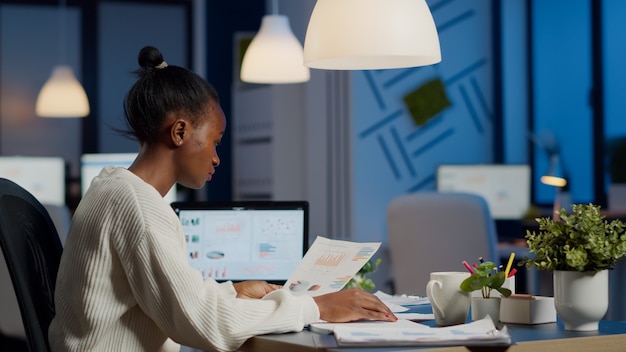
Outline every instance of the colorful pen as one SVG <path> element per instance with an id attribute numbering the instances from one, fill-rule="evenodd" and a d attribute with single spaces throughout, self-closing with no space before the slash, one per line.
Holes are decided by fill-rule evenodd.
<path id="1" fill-rule="evenodd" d="M 472 268 L 467 262 L 467 261 L 464 260 L 462 263 L 471 274 L 474 274 L 475 272 Z"/>
<path id="2" fill-rule="evenodd" d="M 508 275 L 512 265 L 514 257 L 515 257 L 515 252 L 512 252 L 510 255 L 509 260 L 506 267 L 505 272 L 505 277 L 508 277 Z"/>
<path id="3" fill-rule="evenodd" d="M 512 268 L 506 277 L 509 278 L 513 277 L 516 274 L 517 270 L 518 269 L 514 268 L 513 269 Z"/>

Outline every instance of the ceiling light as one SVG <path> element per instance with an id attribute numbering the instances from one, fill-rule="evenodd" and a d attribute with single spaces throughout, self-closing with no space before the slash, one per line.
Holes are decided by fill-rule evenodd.
<path id="1" fill-rule="evenodd" d="M 61 118 L 68 117 L 82 117 L 87 116 L 90 112 L 89 103 L 85 92 L 82 86 L 75 76 L 71 67 L 63 64 L 54 67 L 50 77 L 39 92 L 35 109 L 37 115 L 41 117 Z M 59 7 L 59 12 L 58 16 L 59 24 L 59 44 L 61 56 L 64 57 L 65 53 L 65 0 L 61 0 Z"/>
<path id="2" fill-rule="evenodd" d="M 306 33 L 304 48 L 304 63 L 307 67 L 321 69 L 354 70 L 403 68 L 435 64 L 441 61 L 440 45 L 437 30 L 429 8 L 424 0 L 318 0 L 313 10 Z"/>
<path id="3" fill-rule="evenodd" d="M 309 69 L 303 65 L 303 47 L 291 30 L 288 17 L 276 14 L 277 10 L 276 0 L 273 0 L 273 14 L 264 16 L 259 31 L 246 50 L 242 63 L 240 76 L 242 81 L 253 83 L 263 83 L 276 84 L 306 82 L 310 77 Z"/>

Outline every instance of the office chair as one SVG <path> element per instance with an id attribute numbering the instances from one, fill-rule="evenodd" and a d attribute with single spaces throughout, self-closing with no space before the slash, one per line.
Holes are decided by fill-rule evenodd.
<path id="1" fill-rule="evenodd" d="M 9 180 L 0 178 L 0 243 L 19 305 L 27 341 L 30 351 L 49 351 L 48 336 L 48 327 L 55 313 L 53 296 L 58 269 L 62 251 L 61 243 L 55 227 L 48 213 L 42 204 L 26 190 Z"/>
<path id="2" fill-rule="evenodd" d="M 497 239 L 494 221 L 490 214 L 487 203 L 481 196 L 467 193 L 442 193 L 429 191 L 402 195 L 392 199 L 387 208 L 387 223 L 392 274 L 395 293 L 425 296 L 426 286 L 431 272 L 440 271 L 467 271 L 462 263 L 464 259 L 470 263 L 478 262 L 479 257 L 500 264 L 497 255 Z"/>

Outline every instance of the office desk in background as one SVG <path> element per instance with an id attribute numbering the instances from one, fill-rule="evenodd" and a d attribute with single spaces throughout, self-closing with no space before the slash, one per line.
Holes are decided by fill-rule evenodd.
<path id="1" fill-rule="evenodd" d="M 538 223 L 533 219 L 526 219 L 522 220 L 508 220 L 496 222 L 499 241 L 498 246 L 498 253 L 501 260 L 506 262 L 511 252 L 515 252 L 515 262 L 527 255 L 528 251 L 524 237 L 527 231 L 539 231 Z M 626 260 L 621 260 L 609 274 L 610 304 L 606 319 L 615 320 L 626 320 Z M 534 269 L 528 270 L 518 267 L 520 274 L 519 279 L 524 281 L 517 281 L 517 292 L 545 296 L 553 296 L 553 289 L 552 274 L 546 271 L 539 271 Z M 626 223 L 626 213 L 603 210 L 601 212 L 607 221 L 620 220 Z M 551 209 L 542 209 L 535 217 L 550 217 L 552 213 Z"/>
<path id="2" fill-rule="evenodd" d="M 565 352 L 591 351 L 618 352 L 626 351 L 626 322 L 610 321 L 601 321 L 599 331 L 593 332 L 577 332 L 565 331 L 561 322 L 535 325 L 528 325 L 506 324 L 514 344 L 508 348 L 508 352 L 534 352 L 538 351 Z M 469 352 L 467 348 L 461 346 L 453 347 L 380 347 L 372 348 L 338 347 L 333 335 L 323 335 L 305 330 L 297 333 L 277 334 L 256 336 L 248 340 L 240 350 L 244 352 L 259 352 L 271 351 L 275 352 L 310 351 L 332 351 L 337 352 L 344 351 L 351 352 L 416 351 L 435 350 L 439 352 Z M 425 323 L 432 325 L 432 321 Z"/>

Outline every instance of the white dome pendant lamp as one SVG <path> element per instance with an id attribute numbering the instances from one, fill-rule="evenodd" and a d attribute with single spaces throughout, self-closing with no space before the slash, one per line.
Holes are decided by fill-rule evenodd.
<path id="1" fill-rule="evenodd" d="M 40 91 L 36 104 L 36 114 L 41 117 L 51 117 L 55 118 L 70 117 L 83 117 L 89 114 L 90 110 L 89 104 L 86 93 L 81 85 L 75 77 L 71 67 L 64 65 L 59 65 L 54 67 L 51 75 Z"/>
<path id="2" fill-rule="evenodd" d="M 80 82 L 77 80 L 71 67 L 63 64 L 54 67 L 51 76 L 43 86 L 38 95 L 35 108 L 36 115 L 41 117 L 60 118 L 83 117 L 89 115 L 90 109 L 87 96 Z M 63 57 L 65 53 L 65 0 L 61 0 L 59 8 L 59 20 L 60 52 Z"/>
<path id="3" fill-rule="evenodd" d="M 307 82 L 310 78 L 309 69 L 303 65 L 303 47 L 291 30 L 287 16 L 277 14 L 277 0 L 272 0 L 272 15 L 265 15 L 262 19 L 260 29 L 249 45 L 244 55 L 241 68 L 240 77 L 242 81 L 252 83 L 281 84 Z"/>
<path id="4" fill-rule="evenodd" d="M 304 65 L 310 68 L 336 70 L 359 70 L 404 68 L 435 64 L 441 61 L 441 55 L 438 34 L 432 15 L 425 0 L 317 0 L 309 21 L 304 44 Z"/>

